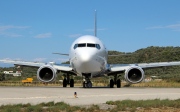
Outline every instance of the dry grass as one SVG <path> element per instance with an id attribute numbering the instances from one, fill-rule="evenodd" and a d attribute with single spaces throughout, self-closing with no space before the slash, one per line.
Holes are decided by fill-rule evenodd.
<path id="1" fill-rule="evenodd" d="M 55 82 L 47 83 L 37 82 L 27 83 L 23 83 L 19 81 L 1 81 L 0 84 L 0 86 L 61 86 L 62 88 L 62 82 Z M 178 88 L 180 87 L 180 83 L 176 82 L 162 81 L 152 81 L 150 82 L 144 82 L 136 84 L 131 84 L 130 87 L 173 87 Z M 109 82 L 105 80 L 103 81 L 99 81 L 95 80 L 97 81 L 92 81 L 94 87 L 108 87 L 109 83 Z M 81 80 L 77 80 L 76 82 L 75 80 L 75 86 L 77 87 L 82 86 L 82 82 Z M 124 82 L 121 83 L 122 87 L 126 86 L 127 87 L 128 87 L 126 83 Z"/>
<path id="2" fill-rule="evenodd" d="M 136 84 L 132 84 L 131 87 L 174 87 L 179 88 L 180 87 L 180 83 L 176 82 L 172 82 L 162 81 L 153 81 L 149 82 L 144 82 Z"/>

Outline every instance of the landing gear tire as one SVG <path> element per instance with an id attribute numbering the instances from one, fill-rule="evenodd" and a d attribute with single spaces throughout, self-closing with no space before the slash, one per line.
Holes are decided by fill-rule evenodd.
<path id="1" fill-rule="evenodd" d="M 121 80 L 119 79 L 117 79 L 117 88 L 121 88 Z"/>
<path id="2" fill-rule="evenodd" d="M 110 81 L 110 88 L 113 88 L 114 86 L 114 82 L 112 78 Z"/>
<path id="3" fill-rule="evenodd" d="M 93 82 L 89 81 L 86 83 L 84 80 L 83 84 L 83 88 L 92 88 L 92 83 Z"/>
<path id="4" fill-rule="evenodd" d="M 70 82 L 70 87 L 74 87 L 74 79 L 71 79 Z"/>
<path id="5" fill-rule="evenodd" d="M 67 80 L 65 78 L 63 81 L 63 87 L 67 87 Z"/>
<path id="6" fill-rule="evenodd" d="M 92 88 L 92 84 L 90 80 L 86 85 L 87 88 Z"/>

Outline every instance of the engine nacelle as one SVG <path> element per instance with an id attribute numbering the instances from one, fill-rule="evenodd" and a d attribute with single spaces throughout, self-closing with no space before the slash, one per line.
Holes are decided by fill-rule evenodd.
<path id="1" fill-rule="evenodd" d="M 143 81 L 145 77 L 144 72 L 142 68 L 138 66 L 130 66 L 130 67 L 126 69 L 125 73 L 125 77 L 124 75 L 126 81 L 130 83 L 138 83 L 142 81 L 142 79 Z"/>
<path id="2" fill-rule="evenodd" d="M 44 65 L 40 67 L 37 72 L 37 79 L 43 82 L 51 82 L 55 80 L 57 76 L 56 72 L 57 74 L 57 71 L 53 66 L 49 65 Z"/>

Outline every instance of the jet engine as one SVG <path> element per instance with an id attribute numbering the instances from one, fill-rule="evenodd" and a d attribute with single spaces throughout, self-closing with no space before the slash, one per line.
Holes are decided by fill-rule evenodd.
<path id="1" fill-rule="evenodd" d="M 145 74 L 144 76 L 144 72 L 142 68 L 138 66 L 130 66 L 130 67 L 126 69 L 125 73 L 125 77 L 124 75 L 126 81 L 130 83 L 138 83 L 142 81 L 143 79 L 144 81 Z"/>
<path id="2" fill-rule="evenodd" d="M 56 72 L 57 74 L 57 71 L 53 66 L 49 65 L 44 65 L 40 67 L 37 72 L 37 79 L 43 82 L 51 82 L 55 80 L 57 76 Z"/>

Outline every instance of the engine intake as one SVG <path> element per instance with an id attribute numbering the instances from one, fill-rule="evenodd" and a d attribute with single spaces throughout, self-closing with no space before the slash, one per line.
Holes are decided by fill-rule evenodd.
<path id="1" fill-rule="evenodd" d="M 40 67 L 37 72 L 37 79 L 43 82 L 51 82 L 55 80 L 57 76 L 56 72 L 58 71 L 54 68 L 52 67 L 54 66 L 48 65 L 44 65 Z"/>
<path id="2" fill-rule="evenodd" d="M 144 72 L 142 68 L 138 66 L 133 66 L 129 67 L 127 70 L 126 68 L 125 75 L 125 80 L 130 83 L 138 83 L 142 81 L 143 79 L 144 81 L 145 74 L 144 76 Z"/>

